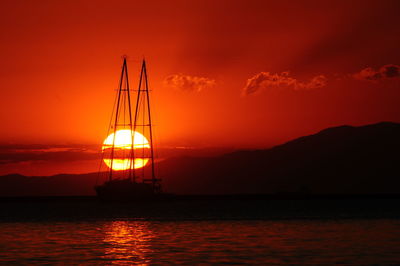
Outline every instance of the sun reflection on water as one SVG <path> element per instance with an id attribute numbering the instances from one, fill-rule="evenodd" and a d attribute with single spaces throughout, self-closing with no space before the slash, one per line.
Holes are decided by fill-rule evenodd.
<path id="1" fill-rule="evenodd" d="M 129 265 L 133 260 L 137 265 L 148 265 L 150 262 L 148 255 L 151 252 L 150 241 L 153 237 L 152 231 L 147 227 L 146 223 L 142 222 L 114 221 L 110 223 L 107 223 L 104 227 L 104 243 L 106 244 L 105 253 L 103 258 L 115 264 Z"/>

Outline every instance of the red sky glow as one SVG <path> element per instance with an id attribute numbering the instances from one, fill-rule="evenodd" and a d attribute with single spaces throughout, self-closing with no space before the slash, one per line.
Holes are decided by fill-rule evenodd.
<path id="1" fill-rule="evenodd" d="M 175 147 L 208 148 L 212 147 L 263 148 L 278 144 L 303 135 L 311 134 L 328 127 L 346 124 L 360 125 L 382 121 L 400 122 L 400 29 L 398 21 L 400 1 L 141 1 L 2 1 L 0 11 L 0 117 L 1 121 L 0 142 L 5 145 L 101 145 L 106 135 L 122 62 L 121 55 L 128 55 L 128 70 L 132 87 L 137 86 L 140 70 L 140 61 L 144 55 L 147 60 L 154 118 L 156 143 L 160 147 Z M 89 171 L 95 164 L 82 168 L 83 162 L 74 163 L 70 172 Z M 9 168 L 0 166 L 0 173 L 9 172 Z"/>

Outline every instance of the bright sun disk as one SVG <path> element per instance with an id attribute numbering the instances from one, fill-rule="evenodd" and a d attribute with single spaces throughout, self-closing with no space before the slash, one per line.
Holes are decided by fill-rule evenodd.
<path id="1" fill-rule="evenodd" d="M 134 142 L 133 145 L 134 150 L 141 149 L 150 148 L 148 140 L 141 133 L 137 132 L 132 133 L 133 131 L 126 129 L 124 130 L 118 130 L 115 134 L 115 139 L 114 137 L 114 133 L 112 133 L 104 140 L 102 148 L 103 152 L 107 149 L 113 148 L 112 147 L 115 142 L 114 149 L 115 152 L 120 151 L 125 151 L 129 152 L 132 148 L 132 137 Z M 131 158 L 118 158 L 114 157 L 112 164 L 112 170 L 119 170 L 136 169 L 144 167 L 148 163 L 149 159 L 147 158 L 135 158 L 133 165 Z M 103 160 L 108 167 L 111 168 L 111 158 L 104 158 Z"/>

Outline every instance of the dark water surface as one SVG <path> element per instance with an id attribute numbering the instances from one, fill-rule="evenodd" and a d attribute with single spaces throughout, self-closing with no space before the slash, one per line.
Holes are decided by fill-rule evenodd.
<path id="1" fill-rule="evenodd" d="M 265 264 L 311 264 L 324 265 L 328 264 L 365 265 L 400 264 L 400 223 L 398 207 L 399 200 L 303 201 L 205 201 L 129 204 L 101 204 L 89 201 L 77 202 L 0 202 L 0 264 L 64 264 L 68 265 L 81 264 L 118 265 L 141 264 Z"/>

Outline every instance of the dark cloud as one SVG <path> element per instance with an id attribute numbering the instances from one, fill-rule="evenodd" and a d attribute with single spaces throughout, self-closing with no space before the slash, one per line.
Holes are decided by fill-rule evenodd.
<path id="1" fill-rule="evenodd" d="M 83 160 L 98 159 L 100 155 L 100 151 L 97 147 L 81 146 L 77 145 L 73 146 L 56 145 L 52 146 L 48 145 L 0 145 L 0 164 L 14 163 L 30 161 L 72 161 Z"/>
<path id="2" fill-rule="evenodd" d="M 358 80 L 362 80 L 376 82 L 380 80 L 394 78 L 400 78 L 400 65 L 389 64 L 383 66 L 378 70 L 376 70 L 370 67 L 368 67 L 364 69 L 359 72 L 352 75 L 352 77 Z"/>
<path id="3" fill-rule="evenodd" d="M 324 75 L 320 75 L 313 77 L 310 81 L 306 82 L 301 82 L 294 78 L 289 75 L 289 72 L 283 72 L 279 74 L 272 74 L 269 72 L 261 72 L 249 79 L 247 81 L 246 85 L 243 90 L 244 95 L 249 95 L 254 93 L 260 90 L 264 90 L 273 87 L 290 87 L 295 90 L 307 90 L 320 88 L 326 86 L 327 79 Z"/>
<path id="4" fill-rule="evenodd" d="M 180 74 L 176 74 L 168 76 L 164 80 L 164 84 L 167 86 L 186 91 L 196 91 L 198 92 L 204 89 L 213 87 L 216 83 L 215 80 L 203 77 L 192 76 Z"/>
<path id="5" fill-rule="evenodd" d="M 34 144 L 30 145 L 18 144 L 1 145 L 0 143 L 0 167 L 12 163 L 17 163 L 37 161 L 48 162 L 52 163 L 55 162 L 71 162 L 85 160 L 101 160 L 101 148 L 97 145 L 46 145 Z M 158 147 L 158 159 L 162 160 L 170 157 L 189 156 L 200 157 L 215 156 L 234 151 L 230 148 L 204 148 L 182 147 L 172 147 Z"/>

